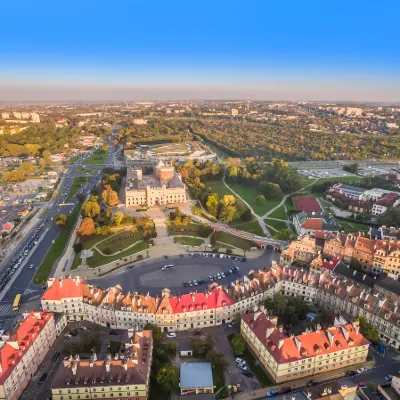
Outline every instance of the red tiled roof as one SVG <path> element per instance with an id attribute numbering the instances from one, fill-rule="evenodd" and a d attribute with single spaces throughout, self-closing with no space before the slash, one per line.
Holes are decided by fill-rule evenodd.
<path id="1" fill-rule="evenodd" d="M 75 278 L 68 278 L 64 279 L 57 279 L 45 292 L 42 297 L 42 300 L 60 300 L 64 298 L 74 298 L 83 297 L 85 282 L 83 279 Z"/>
<path id="2" fill-rule="evenodd" d="M 19 361 L 28 350 L 35 340 L 40 332 L 45 326 L 49 320 L 53 317 L 53 314 L 48 312 L 36 312 L 32 311 L 20 324 L 12 333 L 10 337 L 0 349 L 0 365 L 1 369 L 0 374 L 0 385 L 4 384 L 5 380 L 8 378 Z M 16 347 L 12 344 L 9 343 L 16 343 Z"/>
<path id="3" fill-rule="evenodd" d="M 232 304 L 232 302 L 224 291 L 219 288 L 217 288 L 208 293 L 199 293 L 185 294 L 181 296 L 175 297 L 170 297 L 169 300 L 170 305 L 174 313 L 179 313 L 192 311 L 206 309 L 213 309 L 221 307 Z"/>
<path id="4" fill-rule="evenodd" d="M 374 240 L 372 240 L 368 238 L 362 237 L 358 237 L 356 242 L 355 247 L 356 250 L 360 250 L 366 252 L 373 253 L 374 249 Z"/>
<path id="5" fill-rule="evenodd" d="M 318 202 L 314 197 L 304 196 L 298 196 L 293 199 L 293 201 L 294 205 L 297 211 L 314 212 L 322 212 L 321 208 Z"/>
<path id="6" fill-rule="evenodd" d="M 323 263 L 323 268 L 327 269 L 331 271 L 333 271 L 338 263 L 340 262 L 340 259 L 335 257 L 333 257 L 330 261 L 324 260 Z"/>
<path id="7" fill-rule="evenodd" d="M 323 225 L 323 221 L 322 219 L 314 218 L 309 218 L 303 223 L 302 228 L 306 229 L 317 230 L 322 230 Z"/>
<path id="8" fill-rule="evenodd" d="M 264 313 L 260 313 L 254 321 L 254 313 L 242 316 L 243 320 L 249 327 L 271 355 L 273 356 L 277 363 L 282 364 L 304 359 L 309 357 L 332 353 L 346 349 L 369 344 L 368 340 L 364 338 L 361 334 L 356 332 L 352 324 L 348 324 L 343 327 L 332 327 L 326 330 L 322 330 L 304 334 L 293 337 L 288 337 L 285 332 L 281 331 L 268 319 Z M 267 329 L 269 334 L 267 338 Z"/>

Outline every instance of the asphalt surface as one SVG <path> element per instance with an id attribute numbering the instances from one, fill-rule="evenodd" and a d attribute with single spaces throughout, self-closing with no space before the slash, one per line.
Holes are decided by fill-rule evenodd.
<path id="1" fill-rule="evenodd" d="M 32 281 L 37 269 L 43 261 L 46 255 L 61 229 L 55 225 L 56 217 L 60 212 L 68 216 L 79 202 L 75 195 L 67 201 L 66 200 L 74 179 L 78 175 L 75 170 L 81 167 L 83 162 L 96 149 L 92 149 L 89 154 L 85 155 L 73 165 L 69 167 L 64 176 L 64 179 L 58 188 L 58 195 L 48 210 L 48 212 L 41 222 L 44 226 L 44 232 L 40 238 L 38 243 L 28 254 L 18 276 L 0 303 L 0 329 L 8 330 L 13 326 L 17 313 L 11 310 L 11 306 L 14 299 L 17 294 L 22 294 L 22 298 L 20 310 L 24 311 L 23 304 L 33 298 L 39 296 L 43 293 L 43 289 L 39 286 L 35 285 Z M 18 246 L 2 263 L 1 275 L 4 271 L 9 266 L 12 259 L 21 252 L 31 237 L 31 235 L 27 235 Z M 92 181 L 85 184 L 80 190 L 84 194 L 89 193 L 93 186 L 97 185 L 101 179 L 100 172 L 97 176 L 93 175 Z M 107 166 L 113 166 L 113 151 L 107 152 Z M 107 136 L 104 141 L 112 144 L 113 139 L 112 136 Z M 34 268 L 30 268 L 33 263 Z M 52 274 L 55 268 L 53 267 Z"/>
<path id="2" fill-rule="evenodd" d="M 267 266 L 271 266 L 273 261 L 279 261 L 279 253 L 272 249 L 268 249 L 259 257 L 242 262 L 224 258 L 214 258 L 201 256 L 194 258 L 187 253 L 181 256 L 147 260 L 133 264 L 115 273 L 93 280 L 89 280 L 90 283 L 106 288 L 120 284 L 124 291 L 136 291 L 145 293 L 149 293 L 154 296 L 159 295 L 164 288 L 168 288 L 175 294 L 181 294 L 196 291 L 205 291 L 210 283 L 209 276 L 224 272 L 235 267 L 239 267 L 239 271 L 217 281 L 220 285 L 227 285 L 246 275 L 249 271 L 261 269 Z M 207 282 L 203 284 L 184 287 L 183 282 L 206 279 Z M 173 264 L 174 268 L 163 271 L 161 269 L 163 265 Z"/>

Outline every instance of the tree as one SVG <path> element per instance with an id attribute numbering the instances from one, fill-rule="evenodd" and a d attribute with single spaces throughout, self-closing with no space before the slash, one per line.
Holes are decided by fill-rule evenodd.
<path id="1" fill-rule="evenodd" d="M 287 298 L 281 293 L 277 293 L 271 298 L 267 298 L 265 301 L 265 307 L 269 310 L 274 314 L 278 315 L 283 315 L 286 311 L 288 303 Z"/>
<path id="2" fill-rule="evenodd" d="M 345 165 L 343 166 L 343 170 L 352 173 L 357 173 L 359 168 L 359 164 L 357 163 L 351 163 L 353 164 Z"/>
<path id="3" fill-rule="evenodd" d="M 51 163 L 51 152 L 47 149 L 42 152 L 42 156 L 44 159 L 47 165 L 50 165 Z"/>
<path id="4" fill-rule="evenodd" d="M 102 198 L 105 205 L 109 207 L 115 207 L 119 202 L 118 194 L 108 186 L 109 187 L 102 191 Z"/>
<path id="5" fill-rule="evenodd" d="M 218 199 L 214 194 L 208 196 L 206 204 L 206 208 L 209 214 L 210 214 L 215 217 L 217 216 L 218 212 Z"/>
<path id="6" fill-rule="evenodd" d="M 291 229 L 281 229 L 280 231 L 274 234 L 274 239 L 279 240 L 287 240 L 285 241 L 293 240 L 297 237 Z"/>
<path id="7" fill-rule="evenodd" d="M 380 335 L 376 328 L 375 328 L 369 323 L 367 319 L 363 317 L 359 317 L 358 320 L 360 329 L 360 333 L 369 340 L 381 341 L 380 340 Z"/>
<path id="8" fill-rule="evenodd" d="M 235 335 L 231 342 L 233 349 L 235 355 L 239 356 L 243 355 L 247 347 L 247 343 L 246 342 L 240 334 L 236 335 Z"/>
<path id="9" fill-rule="evenodd" d="M 60 214 L 57 219 L 56 224 L 58 226 L 64 226 L 66 224 L 67 220 L 68 219 L 66 215 L 62 214 Z"/>
<path id="10" fill-rule="evenodd" d="M 88 200 L 82 207 L 82 212 L 83 216 L 87 217 L 94 218 L 100 214 L 100 205 L 97 203 L 99 202 Z"/>
<path id="11" fill-rule="evenodd" d="M 256 203 L 260 205 L 264 203 L 265 203 L 266 200 L 264 195 L 258 195 L 256 198 Z"/>
<path id="12" fill-rule="evenodd" d="M 164 365 L 158 372 L 156 376 L 156 382 L 159 387 L 163 392 L 168 393 L 173 389 L 178 387 L 179 383 L 179 379 L 178 370 L 176 366 L 170 365 Z"/>
<path id="13" fill-rule="evenodd" d="M 209 361 L 210 361 L 213 366 L 219 369 L 222 369 L 228 366 L 228 364 L 225 359 L 224 357 L 224 353 L 220 352 L 217 352 L 212 350 L 207 353 L 205 358 Z"/>
<path id="14" fill-rule="evenodd" d="M 283 195 L 282 191 L 279 185 L 275 183 L 265 181 L 261 181 L 259 185 L 259 188 L 266 197 L 266 198 L 271 199 L 280 199 Z"/>
<path id="15" fill-rule="evenodd" d="M 23 171 L 24 174 L 29 176 L 30 175 L 33 173 L 34 169 L 34 164 L 30 162 L 21 162 L 19 165 L 20 170 Z"/>
<path id="16" fill-rule="evenodd" d="M 155 346 L 157 346 L 163 339 L 163 335 L 161 329 L 157 326 L 153 324 L 149 323 L 148 323 L 144 326 L 143 330 L 151 330 L 152 332 L 152 337 L 154 345 Z"/>
<path id="17" fill-rule="evenodd" d="M 230 206 L 223 207 L 220 213 L 219 214 L 219 219 L 225 222 L 231 222 L 233 219 L 235 215 L 237 210 L 236 209 L 234 206 L 228 205 Z"/>
<path id="18" fill-rule="evenodd" d="M 89 236 L 94 234 L 95 230 L 95 225 L 93 219 L 89 217 L 85 217 L 87 218 L 84 218 L 77 230 L 77 233 L 81 236 Z"/>
<path id="19" fill-rule="evenodd" d="M 44 169 L 46 165 L 46 163 L 44 159 L 45 158 L 40 158 L 39 161 L 39 166 L 41 170 L 45 170 Z"/>
<path id="20" fill-rule="evenodd" d="M 391 208 L 384 214 L 378 217 L 378 224 L 382 225 L 393 226 L 399 226 L 400 224 L 400 209 L 398 208 Z"/>
<path id="21" fill-rule="evenodd" d="M 359 260 L 353 257 L 351 260 L 350 264 L 350 268 L 359 272 L 361 272 L 363 271 L 361 263 Z"/>
<path id="22" fill-rule="evenodd" d="M 121 212 L 116 212 L 118 213 L 114 214 L 114 221 L 117 226 L 119 226 L 123 220 L 124 218 L 124 214 Z"/>

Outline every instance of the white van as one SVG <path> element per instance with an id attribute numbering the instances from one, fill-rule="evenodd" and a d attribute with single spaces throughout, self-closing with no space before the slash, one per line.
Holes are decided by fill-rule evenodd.
<path id="1" fill-rule="evenodd" d="M 170 264 L 171 265 L 164 265 L 162 268 L 163 271 L 173 268 L 174 268 L 174 265 Z"/>

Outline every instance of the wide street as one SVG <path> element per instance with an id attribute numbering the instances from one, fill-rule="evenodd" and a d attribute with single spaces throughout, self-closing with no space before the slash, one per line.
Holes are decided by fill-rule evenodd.
<path id="1" fill-rule="evenodd" d="M 6 293 L 0 303 L 0 329 L 6 330 L 11 328 L 17 315 L 11 308 L 13 300 L 17 294 L 23 294 L 22 298 L 20 311 L 24 311 L 23 303 L 33 298 L 38 297 L 43 293 L 43 289 L 32 282 L 34 276 L 61 229 L 55 225 L 57 214 L 62 213 L 68 216 L 77 204 L 78 200 L 75 194 L 67 203 L 66 200 L 74 179 L 78 174 L 76 170 L 80 168 L 83 164 L 84 159 L 91 155 L 93 151 L 92 150 L 70 166 L 62 178 L 63 179 L 58 188 L 58 193 L 57 198 L 53 199 L 47 213 L 38 225 L 44 224 L 44 232 L 39 239 L 38 243 L 29 253 L 21 266 L 16 279 L 9 288 L 5 287 Z M 0 274 L 8 267 L 13 257 L 21 252 L 31 236 L 27 236 L 2 263 Z M 97 185 L 100 181 L 102 175 L 98 174 L 97 176 L 93 175 L 92 180 L 81 188 L 83 194 L 89 193 L 93 186 Z M 107 152 L 107 166 L 113 166 L 113 153 L 111 149 Z M 112 135 L 104 138 L 104 142 L 112 144 Z M 33 268 L 29 267 L 33 264 Z M 54 266 L 52 272 L 54 272 Z"/>
<path id="2" fill-rule="evenodd" d="M 261 269 L 267 266 L 271 266 L 273 260 L 277 261 L 279 258 L 279 253 L 271 249 L 267 249 L 260 257 L 247 259 L 246 262 L 235 261 L 231 259 L 207 257 L 202 256 L 196 257 L 192 257 L 189 253 L 173 257 L 147 260 L 127 266 L 119 271 L 94 280 L 89 280 L 89 282 L 104 288 L 112 287 L 118 284 L 126 291 L 136 291 L 153 295 L 159 295 L 162 289 L 167 288 L 176 294 L 188 293 L 195 291 L 204 291 L 211 282 L 209 276 L 213 276 L 219 273 L 225 272 L 235 267 L 239 267 L 239 271 L 219 280 L 217 280 L 218 284 L 227 285 L 246 275 L 249 271 Z M 205 279 L 207 283 L 203 284 L 184 287 L 183 282 Z M 174 268 L 169 269 L 165 271 L 161 271 L 162 265 L 173 264 Z"/>

